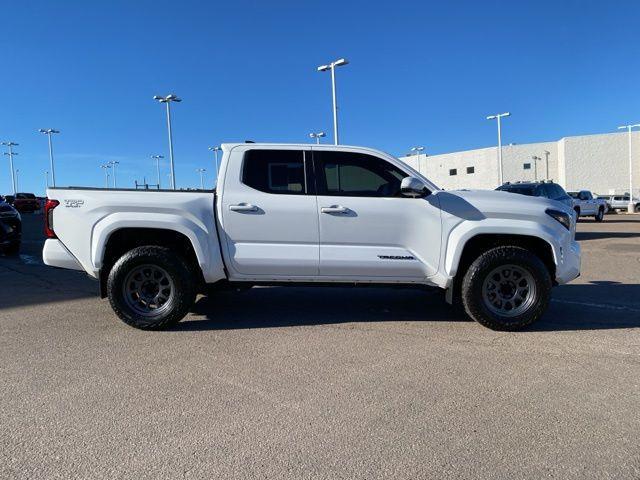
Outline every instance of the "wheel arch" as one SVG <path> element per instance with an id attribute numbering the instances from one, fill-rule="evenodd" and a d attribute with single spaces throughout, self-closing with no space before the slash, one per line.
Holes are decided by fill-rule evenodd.
<path id="1" fill-rule="evenodd" d="M 112 267 L 121 256 L 134 248 L 142 246 L 157 246 L 166 247 L 181 255 L 198 277 L 196 280 L 198 284 L 204 284 L 205 282 L 197 252 L 191 239 L 183 233 L 176 230 L 165 228 L 133 227 L 123 227 L 112 231 L 105 240 L 100 263 L 100 294 L 103 299 L 106 295 L 106 280 Z"/>
<path id="2" fill-rule="evenodd" d="M 452 279 L 459 273 L 470 255 L 478 254 L 496 246 L 513 245 L 525 248 L 538 254 L 548 268 L 553 279 L 555 279 L 556 268 L 560 256 L 557 230 L 542 222 L 523 221 L 511 219 L 492 219 L 491 224 L 481 225 L 466 221 L 451 231 L 446 242 L 447 247 L 444 257 L 443 271 L 448 278 Z"/>

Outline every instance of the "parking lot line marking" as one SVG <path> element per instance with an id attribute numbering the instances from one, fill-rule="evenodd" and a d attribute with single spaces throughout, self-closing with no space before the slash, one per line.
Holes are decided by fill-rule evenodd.
<path id="1" fill-rule="evenodd" d="M 551 301 L 555 303 L 562 303 L 590 307 L 606 309 L 615 310 L 622 310 L 640 313 L 640 309 L 623 305 L 607 304 L 603 304 L 588 302 L 583 302 L 567 300 L 553 299 Z"/>

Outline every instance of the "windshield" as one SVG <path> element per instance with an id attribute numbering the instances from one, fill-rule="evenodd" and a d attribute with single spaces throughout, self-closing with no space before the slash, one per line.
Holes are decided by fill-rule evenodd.
<path id="1" fill-rule="evenodd" d="M 536 194 L 535 192 L 536 188 L 535 186 L 527 185 L 503 185 L 496 190 L 511 192 L 509 193 L 515 193 L 523 195 L 531 196 L 535 196 Z"/>
<path id="2" fill-rule="evenodd" d="M 17 193 L 16 196 L 16 198 L 21 199 L 35 199 L 35 194 L 29 193 Z"/>

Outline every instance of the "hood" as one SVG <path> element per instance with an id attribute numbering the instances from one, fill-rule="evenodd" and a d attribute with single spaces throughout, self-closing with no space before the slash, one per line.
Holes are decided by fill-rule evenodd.
<path id="1" fill-rule="evenodd" d="M 502 191 L 488 190 L 461 190 L 459 191 L 442 191 L 437 194 L 440 199 L 442 209 L 456 216 L 472 220 L 479 220 L 489 217 L 511 218 L 536 217 L 544 213 L 546 209 L 553 209 L 572 214 L 572 210 L 560 202 L 542 197 L 535 197 Z"/>

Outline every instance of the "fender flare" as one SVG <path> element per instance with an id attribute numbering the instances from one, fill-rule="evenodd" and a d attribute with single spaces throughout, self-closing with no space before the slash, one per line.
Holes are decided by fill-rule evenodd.
<path id="1" fill-rule="evenodd" d="M 557 266 L 560 247 L 555 237 L 554 231 L 543 224 L 527 220 L 489 218 L 480 222 L 463 222 L 451 231 L 445 242 L 446 248 L 444 259 L 444 270 L 446 275 L 451 278 L 455 276 L 466 244 L 474 237 L 485 234 L 504 235 L 518 235 L 538 238 L 546 242 L 551 247 L 554 261 Z"/>
<path id="2" fill-rule="evenodd" d="M 129 212 L 116 212 L 100 219 L 94 226 L 91 233 L 91 261 L 95 269 L 99 270 L 102 266 L 107 243 L 114 232 L 126 228 L 143 228 L 167 230 L 177 232 L 186 236 L 192 245 L 199 265 L 202 270 L 203 274 L 209 271 L 211 263 L 210 249 L 202 247 L 208 245 L 212 233 L 207 232 L 203 225 L 199 225 L 191 219 L 176 214 L 166 213 L 137 212 L 133 214 Z"/>

